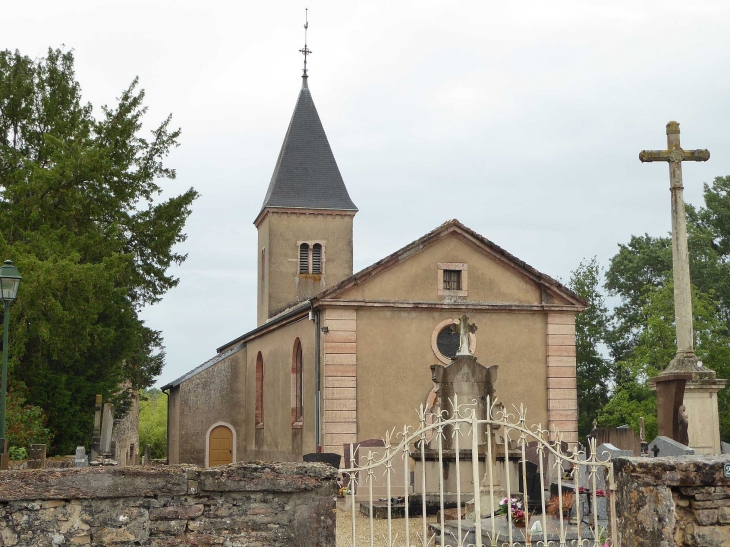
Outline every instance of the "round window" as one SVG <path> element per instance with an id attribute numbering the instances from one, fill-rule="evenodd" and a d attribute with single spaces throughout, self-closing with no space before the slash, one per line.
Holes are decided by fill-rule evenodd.
<path id="1" fill-rule="evenodd" d="M 442 363 L 448 365 L 455 356 L 459 348 L 460 340 L 459 334 L 451 329 L 452 325 L 458 325 L 457 319 L 447 319 L 437 325 L 432 334 L 431 343 L 434 354 Z M 470 332 L 469 337 L 470 342 L 469 344 L 471 353 L 474 354 L 476 350 L 476 338 L 474 334 Z"/>
<path id="2" fill-rule="evenodd" d="M 454 358 L 459 348 L 460 337 L 458 332 L 454 332 L 451 325 L 447 325 L 441 329 L 437 336 L 436 344 L 439 351 L 442 355 L 450 359 Z"/>

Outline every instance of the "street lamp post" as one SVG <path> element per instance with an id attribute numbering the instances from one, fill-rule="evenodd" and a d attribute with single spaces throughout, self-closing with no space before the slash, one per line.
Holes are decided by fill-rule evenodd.
<path id="1" fill-rule="evenodd" d="M 9 308 L 11 303 L 16 299 L 21 277 L 18 270 L 10 260 L 6 260 L 0 270 L 0 299 L 3 303 L 4 318 L 3 331 L 2 370 L 2 382 L 0 396 L 0 449 L 2 449 L 2 455 L 0 459 L 0 469 L 8 469 L 7 453 L 8 449 L 6 443 L 6 409 L 7 375 L 8 334 L 9 326 Z"/>

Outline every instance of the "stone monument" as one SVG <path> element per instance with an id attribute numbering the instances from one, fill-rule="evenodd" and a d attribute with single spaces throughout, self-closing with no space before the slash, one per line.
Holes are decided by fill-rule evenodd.
<path id="1" fill-rule="evenodd" d="M 472 408 L 478 419 L 489 419 L 489 401 L 493 401 L 498 366 L 482 366 L 469 349 L 469 334 L 476 331 L 476 325 L 469 324 L 467 315 L 462 315 L 458 324 L 452 327 L 460 336 L 460 344 L 456 355 L 448 365 L 431 364 L 432 379 L 436 386 L 437 408 L 445 419 L 452 419 L 458 410 L 455 405 Z M 505 490 L 500 486 L 496 471 L 493 476 L 491 492 L 487 475 L 487 437 L 483 427 L 476 431 L 480 475 L 483 479 L 480 489 L 481 510 L 483 514 L 491 513 L 505 495 Z M 459 424 L 459 463 L 462 500 L 470 500 L 474 491 L 471 448 L 473 441 L 470 424 Z M 455 427 L 447 425 L 441 438 L 444 466 L 445 488 L 450 495 L 456 492 L 455 473 L 450 471 L 456 464 Z M 427 466 L 427 476 L 438 477 L 438 436 L 434 435 L 425 452 L 423 465 Z M 496 469 L 496 443 L 493 438 L 492 469 Z M 420 450 L 412 452 L 418 468 L 421 464 Z M 439 492 L 437 484 L 427 485 L 427 491 Z M 417 494 L 419 486 L 417 479 L 415 483 Z"/>
<path id="2" fill-rule="evenodd" d="M 683 150 L 680 145 L 679 123 L 671 121 L 666 126 L 667 150 L 645 150 L 640 153 L 639 158 L 642 162 L 664 161 L 669 163 L 670 177 L 673 269 L 677 354 L 664 371 L 648 381 L 657 394 L 658 422 L 659 434 L 680 442 L 686 426 L 690 445 L 699 453 L 720 454 L 719 420 L 717 392 L 725 387 L 727 380 L 717 379 L 715 372 L 704 367 L 694 352 L 690 276 L 686 224 L 682 179 L 682 161 L 707 161 L 711 154 L 706 150 Z M 687 412 L 680 413 L 680 407 L 684 404 Z M 680 423 L 680 416 L 684 419 L 686 423 Z"/>

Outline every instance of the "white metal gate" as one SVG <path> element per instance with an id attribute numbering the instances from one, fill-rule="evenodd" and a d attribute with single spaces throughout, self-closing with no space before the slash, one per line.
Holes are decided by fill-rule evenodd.
<path id="1" fill-rule="evenodd" d="M 576 449 L 564 450 L 560 432 L 544 430 L 540 425 L 527 427 L 525 407 L 521 406 L 512 413 L 505 410 L 498 402 L 487 399 L 488 419 L 477 419 L 474 402 L 462 406 L 455 399 L 453 416 L 446 417 L 443 410 L 431 415 L 421 404 L 418 431 L 407 425 L 399 432 L 386 432 L 383 447 L 367 454 L 364 464 L 357 465 L 356 448 L 351 444 L 349 467 L 340 471 L 348 484 L 348 533 L 338 532 L 352 547 L 384 545 L 389 547 L 412 546 L 504 547 L 523 546 L 547 547 L 552 546 L 617 547 L 613 465 L 607 453 L 605 461 L 597 458 L 595 440 L 590 438 L 590 456 Z M 449 455 L 454 461 L 456 518 L 449 523 L 445 517 L 444 464 L 446 453 L 443 441 L 451 435 L 453 449 Z M 539 482 L 542 493 L 538 514 L 530 515 L 527 488 L 527 451 L 528 445 L 539 462 Z M 377 482 L 387 495 L 378 508 L 387 520 L 387 531 L 377 538 L 374 532 L 375 512 L 374 486 Z M 505 516 L 493 515 L 493 507 L 482 507 L 482 494 L 493 500 L 500 482 L 505 484 L 507 507 Z M 557 517 L 547 516 L 544 489 L 546 476 L 555 477 L 557 493 L 548 504 L 557 502 Z M 514 477 L 510 473 L 522 474 L 524 515 L 512 507 Z M 498 475 L 494 457 L 498 447 L 495 432 L 499 432 L 504 448 L 504 463 Z M 436 523 L 427 523 L 427 505 L 436 505 L 441 514 Z M 607 513 L 603 526 L 599 523 L 599 498 L 604 497 Z M 436 484 L 429 472 L 438 476 L 438 491 L 427 495 L 427 483 Z M 572 494 L 574 510 L 565 515 L 564 506 Z M 465 471 L 473 487 L 464 491 L 462 485 Z M 433 453 L 433 465 L 427 466 L 427 449 Z M 463 517 L 461 507 L 468 501 L 470 513 Z M 393 517 L 396 507 L 403 513 L 402 521 Z M 420 495 L 410 492 L 420 480 Z M 393 497 L 394 488 L 403 493 L 402 499 Z M 525 528 L 514 526 L 522 515 Z M 359 510 L 365 514 L 367 525 L 357 516 Z M 576 515 L 577 525 L 570 523 L 570 513 Z M 392 479 L 402 471 L 403 478 L 396 482 Z M 605 481 L 604 489 L 599 488 L 602 476 Z M 416 467 L 411 484 L 411 466 Z M 341 527 L 345 519 L 338 519 Z"/>

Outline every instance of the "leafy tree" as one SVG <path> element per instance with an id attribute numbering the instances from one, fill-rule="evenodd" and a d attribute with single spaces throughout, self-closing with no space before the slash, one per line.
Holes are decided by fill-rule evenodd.
<path id="1" fill-rule="evenodd" d="M 157 459 L 167 458 L 167 397 L 157 388 L 140 391 L 140 412 L 139 421 L 140 451 L 144 451 L 147 445 L 151 445 L 151 450 L 152 458 Z"/>
<path id="2" fill-rule="evenodd" d="M 609 314 L 601 288 L 602 271 L 595 257 L 588 261 L 583 261 L 572 274 L 568 286 L 588 302 L 587 308 L 576 317 L 576 356 L 579 416 L 578 421 L 579 436 L 584 437 L 590 433 L 593 421 L 609 399 L 608 385 L 611 373 L 610 363 L 602 353 L 601 346 L 605 342 L 608 330 Z"/>
<path id="3" fill-rule="evenodd" d="M 151 131 L 151 139 L 140 136 L 146 111 L 136 78 L 112 106 L 102 106 L 96 118 L 91 104 L 81 102 L 81 86 L 75 79 L 73 53 L 50 49 L 46 58 L 36 60 L 8 51 L 0 52 L 0 257 L 13 259 L 24 277 L 17 301 L 11 309 L 10 370 L 12 381 L 26 384 L 28 403 L 42 407 L 48 414 L 48 427 L 55 432 L 55 452 L 70 453 L 77 444 L 86 444 L 92 433 L 94 395 L 100 392 L 108 401 L 118 393 L 120 385 L 129 379 L 135 388 L 149 387 L 165 363 L 161 334 L 145 326 L 138 315 L 143 306 L 158 302 L 179 281 L 167 273 L 169 265 L 182 263 L 186 257 L 174 251 L 174 245 L 185 240 L 183 228 L 197 194 L 192 188 L 177 196 L 161 200 L 160 179 L 175 179 L 175 171 L 162 164 L 181 132 L 170 128 L 170 116 Z"/>
<path id="4" fill-rule="evenodd" d="M 631 380 L 618 385 L 610 401 L 603 409 L 599 421 L 603 426 L 616 426 L 629 423 L 638 432 L 640 416 L 645 417 L 647 438 L 652 439 L 657 433 L 657 415 L 655 394 L 648 387 L 647 380 L 662 371 L 676 355 L 676 335 L 674 319 L 673 284 L 668 284 L 650 290 L 642 313 L 646 318 L 646 322 L 639 336 L 630 358 L 616 364 L 623 372 L 622 376 Z M 719 317 L 716 303 L 710 295 L 693 290 L 693 309 L 696 344 L 695 351 L 706 366 L 716 371 L 719 377 L 728 377 L 730 370 L 730 334 L 725 324 Z M 730 409 L 727 392 L 719 393 L 719 403 L 721 422 L 721 435 L 726 439 L 730 434 Z"/>
<path id="5" fill-rule="evenodd" d="M 10 389 L 7 395 L 6 404 L 7 436 L 8 446 L 26 450 L 32 444 L 50 444 L 53 435 L 50 430 L 46 428 L 47 417 L 44 411 L 39 407 L 27 404 L 22 390 Z"/>

